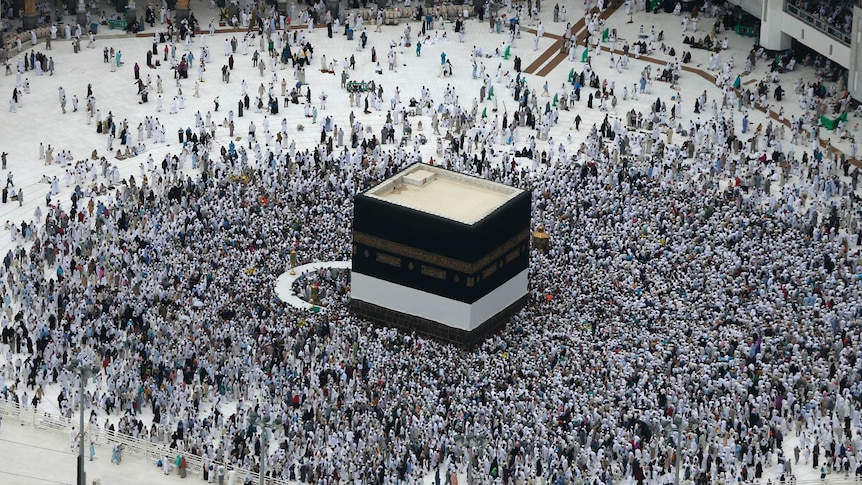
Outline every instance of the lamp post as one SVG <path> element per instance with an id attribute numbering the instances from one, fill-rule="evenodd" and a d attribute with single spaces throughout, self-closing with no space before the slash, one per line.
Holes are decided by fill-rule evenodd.
<path id="1" fill-rule="evenodd" d="M 84 395 L 86 382 L 89 376 L 98 373 L 99 367 L 87 364 L 83 364 L 76 360 L 67 365 L 67 369 L 72 372 L 78 374 L 80 378 L 79 397 L 79 444 L 78 467 L 77 485 L 86 485 L 86 475 L 84 467 L 84 450 L 85 446 L 84 439 Z"/>
<path id="2" fill-rule="evenodd" d="M 255 426 L 260 426 L 262 429 L 262 440 L 260 460 L 259 485 L 264 485 L 266 472 L 266 448 L 268 444 L 268 432 L 271 428 L 282 425 L 281 417 L 279 417 L 271 421 L 270 416 L 259 416 L 256 412 L 252 411 L 249 416 L 249 424 Z"/>
<path id="3" fill-rule="evenodd" d="M 676 436 L 675 445 L 676 451 L 675 464 L 675 468 L 674 485 L 679 485 L 680 481 L 681 455 L 681 437 L 682 427 L 683 421 L 681 417 L 675 415 L 673 421 L 676 428 Z"/>
<path id="4" fill-rule="evenodd" d="M 484 448 L 488 442 L 488 438 L 483 436 L 472 434 L 460 434 L 455 437 L 456 444 L 471 449 L 475 447 L 481 448 L 482 454 L 484 456 Z M 467 470 L 467 485 L 474 485 L 473 470 L 473 458 L 471 455 L 470 457 Z"/>
<path id="5" fill-rule="evenodd" d="M 675 413 L 671 426 L 676 429 L 675 450 L 675 472 L 673 484 L 678 485 L 680 484 L 681 463 L 682 439 L 682 432 L 687 431 L 691 427 L 696 426 L 697 422 L 693 417 L 689 417 L 688 422 L 681 416 Z"/>

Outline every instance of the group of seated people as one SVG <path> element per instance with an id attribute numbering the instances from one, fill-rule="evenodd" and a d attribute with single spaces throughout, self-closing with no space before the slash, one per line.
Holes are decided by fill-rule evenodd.
<path id="1" fill-rule="evenodd" d="M 675 48 L 671 46 L 666 46 L 663 42 L 659 49 L 662 53 L 675 58 L 677 55 Z M 683 51 L 681 55 L 681 62 L 686 63 L 691 62 L 691 53 L 689 52 Z"/>
<path id="2" fill-rule="evenodd" d="M 533 157 L 533 150 L 528 147 L 530 146 L 525 146 L 524 148 L 520 150 L 516 150 L 514 156 L 517 158 L 525 158 L 532 159 Z"/>
<path id="3" fill-rule="evenodd" d="M 674 75 L 674 70 L 670 68 L 664 68 L 659 75 L 658 80 L 664 82 L 669 82 L 673 83 L 678 79 L 678 75 Z"/>
<path id="4" fill-rule="evenodd" d="M 654 47 L 651 42 L 647 43 L 644 39 L 633 43 L 632 48 L 635 53 L 635 58 L 639 58 L 639 55 L 642 54 L 648 55 L 654 51 Z"/>
<path id="5" fill-rule="evenodd" d="M 694 48 L 703 49 L 717 52 L 728 48 L 728 41 L 726 37 L 721 41 L 714 39 L 712 35 L 708 34 L 701 39 L 697 39 L 694 35 L 690 36 L 685 36 L 683 42 L 684 44 L 689 45 Z"/>
<path id="6" fill-rule="evenodd" d="M 788 72 L 794 70 L 796 64 L 796 60 L 792 51 L 789 50 L 782 55 L 776 57 L 773 62 L 771 68 L 771 72 L 780 73 Z"/>
<path id="7" fill-rule="evenodd" d="M 145 145 L 140 142 L 135 146 L 131 147 L 127 145 L 125 146 L 125 150 L 117 149 L 115 156 L 118 160 L 123 160 L 129 158 L 134 157 L 144 152 L 146 149 Z"/>

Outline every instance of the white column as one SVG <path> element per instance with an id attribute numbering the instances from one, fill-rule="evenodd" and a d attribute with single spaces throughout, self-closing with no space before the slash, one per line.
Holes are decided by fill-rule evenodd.
<path id="1" fill-rule="evenodd" d="M 81 27 L 83 32 L 88 32 L 90 27 L 87 23 L 87 5 L 85 0 L 78 0 L 77 5 L 77 22 Z"/>
<path id="2" fill-rule="evenodd" d="M 783 0 L 763 0 L 763 5 L 761 15 L 760 43 L 764 48 L 772 50 L 783 50 L 791 47 L 792 38 L 782 31 L 782 19 L 786 15 L 783 11 Z"/>
<path id="3" fill-rule="evenodd" d="M 853 19 L 851 35 L 851 51 L 850 62 L 848 66 L 848 90 L 853 98 L 858 99 L 862 96 L 862 9 L 858 6 L 853 6 Z"/>

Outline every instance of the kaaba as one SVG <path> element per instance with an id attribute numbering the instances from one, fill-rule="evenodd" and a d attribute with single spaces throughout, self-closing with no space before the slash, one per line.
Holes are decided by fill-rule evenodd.
<path id="1" fill-rule="evenodd" d="M 354 203 L 351 290 L 351 308 L 354 313 L 377 324 L 398 328 L 470 349 L 501 328 L 526 303 L 528 280 L 531 197 L 530 192 L 417 162 L 375 186 L 355 196 Z"/>

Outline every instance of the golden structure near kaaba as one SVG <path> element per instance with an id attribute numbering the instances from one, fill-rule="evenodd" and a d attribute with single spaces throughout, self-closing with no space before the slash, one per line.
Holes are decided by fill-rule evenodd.
<path id="1" fill-rule="evenodd" d="M 393 326 L 470 348 L 504 325 L 511 315 L 522 307 L 527 297 L 527 273 L 529 261 L 531 199 L 529 192 L 424 164 L 415 164 L 355 197 L 351 291 L 351 307 L 354 312 L 379 324 Z"/>
<path id="2" fill-rule="evenodd" d="M 543 224 L 539 224 L 536 230 L 532 234 L 533 239 L 532 244 L 534 248 L 539 250 L 546 251 L 549 246 L 550 235 L 546 232 Z"/>

